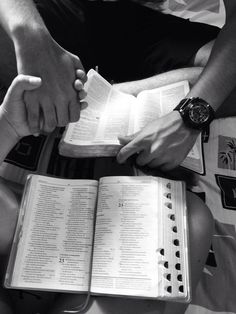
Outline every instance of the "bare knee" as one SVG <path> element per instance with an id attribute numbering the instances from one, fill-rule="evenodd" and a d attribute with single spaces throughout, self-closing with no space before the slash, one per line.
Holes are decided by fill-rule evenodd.
<path id="1" fill-rule="evenodd" d="M 213 232 L 214 222 L 212 215 L 209 209 L 201 199 L 192 193 L 188 193 L 187 198 L 187 203 L 189 215 L 190 254 L 191 268 L 191 279 L 192 287 L 193 291 L 194 291 L 199 280 L 204 266 L 207 258 L 212 239 Z"/>
<path id="2" fill-rule="evenodd" d="M 189 225 L 192 231 L 197 235 L 200 240 L 200 238 L 211 237 L 212 236 L 214 223 L 212 215 L 208 207 L 207 206 L 199 197 L 192 193 L 189 193 L 187 198 L 187 202 L 189 211 Z"/>

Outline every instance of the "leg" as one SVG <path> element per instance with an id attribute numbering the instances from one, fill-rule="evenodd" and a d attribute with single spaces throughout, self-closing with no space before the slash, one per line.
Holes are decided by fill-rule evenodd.
<path id="1" fill-rule="evenodd" d="M 145 38 L 140 40 L 144 42 L 143 47 L 145 48 L 144 55 L 144 68 L 143 70 L 146 77 L 176 69 L 192 65 L 197 66 L 203 66 L 205 60 L 207 59 L 205 55 L 210 52 L 211 47 L 208 43 L 214 40 L 218 34 L 219 29 L 210 25 L 200 23 L 192 22 L 188 20 L 170 15 L 160 14 L 158 18 L 157 11 L 155 19 L 148 19 L 151 21 L 146 26 L 144 23 L 143 32 Z M 150 17 L 153 17 L 154 13 L 151 13 Z"/>
<path id="2" fill-rule="evenodd" d="M 187 200 L 189 211 L 189 222 L 190 244 L 191 270 L 192 291 L 194 291 L 200 278 L 203 268 L 207 258 L 212 239 L 213 231 L 214 224 L 212 215 L 210 211 L 203 201 L 193 193 L 188 193 Z"/>

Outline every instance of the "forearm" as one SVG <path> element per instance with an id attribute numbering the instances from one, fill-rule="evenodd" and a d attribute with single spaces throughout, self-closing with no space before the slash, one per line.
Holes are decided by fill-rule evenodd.
<path id="1" fill-rule="evenodd" d="M 235 87 L 233 91 L 230 95 L 218 109 L 216 112 L 216 117 L 218 118 L 229 117 L 236 116 L 236 105 L 235 107 L 236 101 L 236 89 Z"/>
<path id="2" fill-rule="evenodd" d="M 1 109 L 0 110 L 0 141 L 1 145 L 0 150 L 0 164 L 3 162 L 7 155 L 14 146 L 16 145 L 20 138 L 18 137 L 16 133 L 5 118 L 3 116 Z"/>
<path id="3" fill-rule="evenodd" d="M 33 52 L 38 50 L 41 42 L 50 37 L 49 33 L 45 25 L 32 0 L 0 0 L 0 21 L 3 27 L 13 42 L 17 58 L 17 68 L 18 66 L 18 56 L 25 54 L 25 48 L 28 52 L 31 48 L 32 53 Z"/>
<path id="4" fill-rule="evenodd" d="M 226 99 L 232 92 L 236 85 L 236 39 L 235 35 L 236 31 L 236 12 L 234 1 L 231 1 L 231 5 L 226 6 L 226 12 L 227 18 L 225 26 L 223 27 L 218 36 L 213 47 L 210 57 L 205 68 L 196 84 L 193 87 L 188 95 L 190 97 L 199 97 L 204 99 L 210 103 L 212 107 L 216 110 L 223 104 Z"/>
<path id="5" fill-rule="evenodd" d="M 37 29 L 41 29 L 47 31 L 43 21 L 34 4 L 32 0 L 0 0 L 0 20 L 2 25 L 10 37 L 13 39 L 26 29 L 32 30 Z"/>
<path id="6" fill-rule="evenodd" d="M 156 75 L 152 77 L 141 80 L 135 81 L 116 84 L 115 83 L 115 87 L 122 91 L 135 95 L 136 95 L 143 90 L 152 89 L 170 84 L 178 82 L 182 80 L 188 80 L 191 87 L 196 82 L 198 78 L 202 71 L 202 67 L 192 67 L 190 68 L 183 68 L 174 70 L 160 74 Z"/>

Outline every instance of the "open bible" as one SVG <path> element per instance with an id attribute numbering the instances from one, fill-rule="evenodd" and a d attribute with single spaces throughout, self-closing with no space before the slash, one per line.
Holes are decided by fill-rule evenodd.
<path id="1" fill-rule="evenodd" d="M 190 288 L 187 215 L 185 188 L 185 182 L 149 176 L 136 177 L 122 176 L 103 177 L 99 181 L 93 180 L 81 180 L 61 179 L 36 175 L 31 175 L 28 179 L 22 201 L 5 280 L 6 288 L 46 290 L 82 293 L 89 291 L 93 294 L 113 295 L 130 297 L 153 298 L 186 302 L 190 300 Z"/>
<path id="2" fill-rule="evenodd" d="M 59 151 L 61 155 L 72 157 L 88 157 L 115 156 L 120 149 L 121 145 L 118 139 L 118 135 L 130 135 L 140 130 L 150 122 L 173 110 L 177 103 L 186 96 L 189 90 L 189 85 L 187 81 L 183 81 L 151 90 L 145 90 L 139 93 L 137 97 L 118 91 L 100 75 L 94 70 L 88 71 L 88 80 L 85 85 L 85 89 L 87 93 L 85 100 L 88 104 L 87 108 L 81 111 L 81 116 L 79 121 L 68 125 L 65 131 L 59 146 Z M 201 137 L 199 136 L 194 146 L 184 161 L 182 165 L 187 168 L 201 174 L 205 173 Z"/>

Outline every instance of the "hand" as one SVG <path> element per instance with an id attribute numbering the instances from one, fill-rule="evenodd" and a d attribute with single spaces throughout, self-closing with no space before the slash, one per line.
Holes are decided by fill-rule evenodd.
<path id="1" fill-rule="evenodd" d="M 31 91 L 36 89 L 40 87 L 42 83 L 41 78 L 37 77 L 22 75 L 18 75 L 13 81 L 6 94 L 2 104 L 0 108 L 1 108 L 4 116 L 17 135 L 17 136 L 21 137 L 26 136 L 32 134 L 28 123 L 26 107 L 24 101 L 24 93 L 27 91 Z M 84 99 L 86 95 L 83 86 L 82 80 L 84 76 L 84 72 L 80 70 L 77 70 L 76 73 L 77 78 L 74 83 L 74 87 L 78 92 L 80 99 Z"/>
<path id="2" fill-rule="evenodd" d="M 28 76 L 22 75 L 18 75 L 13 81 L 6 94 L 1 107 L 0 107 L 3 115 L 18 137 L 26 136 L 31 134 L 27 119 L 27 115 L 25 105 L 23 101 L 23 96 L 25 91 L 30 91 L 40 87 L 41 83 L 41 79 L 37 77 Z"/>
<path id="3" fill-rule="evenodd" d="M 189 129 L 184 124 L 180 115 L 177 111 L 172 111 L 172 112 L 150 123 L 139 132 L 130 136 L 123 137 L 119 137 L 120 143 L 125 145 L 120 151 L 117 156 L 117 160 L 120 164 L 124 162 L 132 155 L 138 152 L 138 156 L 136 160 L 137 164 L 141 166 L 147 165 L 152 168 L 158 167 L 163 171 L 168 171 L 180 165 L 187 155 L 196 141 L 199 131 Z"/>
<path id="4" fill-rule="evenodd" d="M 42 83 L 39 89 L 32 91 L 26 92 L 24 96 L 27 112 L 27 117 L 31 133 L 38 133 L 39 131 L 51 132 L 57 126 L 65 126 L 70 122 L 74 122 L 78 120 L 80 115 L 80 103 L 78 95 L 74 87 L 75 75 L 76 69 L 81 69 L 84 75 L 80 82 L 84 83 L 86 80 L 86 76 L 79 58 L 63 49 L 48 35 L 43 34 L 37 35 L 34 32 L 33 36 L 27 36 L 23 42 L 19 43 L 15 46 L 18 72 L 19 73 L 41 77 Z M 40 120 L 43 121 L 40 127 Z"/>

